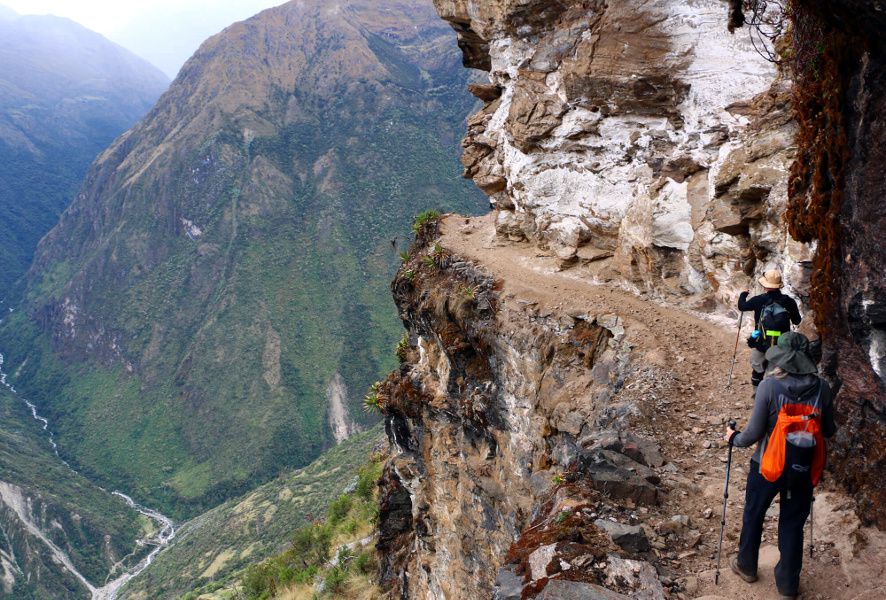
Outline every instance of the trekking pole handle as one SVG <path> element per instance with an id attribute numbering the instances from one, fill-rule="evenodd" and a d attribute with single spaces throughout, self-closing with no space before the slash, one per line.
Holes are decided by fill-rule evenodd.
<path id="1" fill-rule="evenodd" d="M 737 424 L 736 420 L 732 419 L 728 421 L 728 427 L 734 430 L 737 430 Z"/>

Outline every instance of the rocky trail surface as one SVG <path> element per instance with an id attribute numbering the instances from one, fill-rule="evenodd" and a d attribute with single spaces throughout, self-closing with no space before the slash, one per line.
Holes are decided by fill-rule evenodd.
<path id="1" fill-rule="evenodd" d="M 638 520 L 651 541 L 649 560 L 657 566 L 664 585 L 680 597 L 710 600 L 740 598 L 751 600 L 778 598 L 771 571 L 777 561 L 777 499 L 767 521 L 760 562 L 760 580 L 752 586 L 740 580 L 728 569 L 729 559 L 736 551 L 750 450 L 737 449 L 734 453 L 720 583 L 713 582 L 727 452 L 722 437 L 727 419 L 734 417 L 742 428 L 753 405 L 746 345 L 740 341 L 733 386 L 725 389 L 736 336 L 735 320 L 680 309 L 678 300 L 673 305 L 605 283 L 595 282 L 582 263 L 562 271 L 562 261 L 529 245 L 500 244 L 495 237 L 493 215 L 477 218 L 449 217 L 443 221 L 441 245 L 450 253 L 474 262 L 496 279 L 503 302 L 530 308 L 540 316 L 567 317 L 589 310 L 617 315 L 631 350 L 631 362 L 641 366 L 626 383 L 620 397 L 634 399 L 639 410 L 630 422 L 634 432 L 657 441 L 668 464 L 658 469 L 665 494 L 659 506 L 638 509 Z M 886 597 L 886 535 L 861 525 L 848 497 L 830 480 L 818 488 L 815 507 L 814 557 L 804 559 L 803 597 L 810 600 L 869 600 Z"/>

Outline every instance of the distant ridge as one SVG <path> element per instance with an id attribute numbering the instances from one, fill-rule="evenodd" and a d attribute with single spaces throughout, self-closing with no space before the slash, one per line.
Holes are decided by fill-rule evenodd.
<path id="1" fill-rule="evenodd" d="M 462 178 L 457 134 L 474 105 L 451 29 L 437 17 L 430 0 L 353 0 L 333 3 L 301 0 L 268 10 L 205 41 L 147 117 L 99 155 L 70 209 L 42 241 L 29 274 L 25 301 L 0 329 L 0 343 L 21 388 L 52 418 L 64 458 L 101 480 L 176 518 L 193 515 L 294 467 L 304 466 L 344 436 L 379 421 L 362 409 L 362 399 L 371 384 L 396 365 L 395 348 L 403 332 L 388 290 L 416 214 L 428 208 L 474 213 L 485 208 L 482 194 Z"/>
<path id="2" fill-rule="evenodd" d="M 38 240 L 55 224 L 59 215 L 71 200 L 90 163 L 107 145 L 145 114 L 168 86 L 168 80 L 160 71 L 121 47 L 70 20 L 52 16 L 19 16 L 6 7 L 0 7 L 0 112 L 0 227 L 0 299 L 9 299 L 15 283 L 27 269 Z"/>

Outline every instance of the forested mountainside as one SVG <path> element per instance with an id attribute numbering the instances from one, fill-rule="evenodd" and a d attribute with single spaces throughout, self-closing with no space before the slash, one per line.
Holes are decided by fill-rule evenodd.
<path id="1" fill-rule="evenodd" d="M 0 386 L 0 598 L 7 600 L 89 598 L 91 593 L 59 558 L 62 554 L 90 584 L 98 587 L 138 561 L 146 551 L 135 543 L 151 525 L 126 505 L 122 499 L 98 488 L 84 477 L 73 472 L 54 454 L 47 438 L 22 401 Z"/>
<path id="2" fill-rule="evenodd" d="M 62 455 L 84 472 L 182 515 L 192 515 L 275 476 L 283 469 L 305 465 L 330 446 L 375 420 L 359 409 L 366 389 L 391 364 L 401 329 L 386 289 L 399 258 L 398 248 L 416 213 L 427 207 L 474 212 L 486 201 L 457 175 L 458 132 L 474 101 L 464 90 L 469 74 L 459 68 L 453 33 L 427 2 L 416 0 L 330 2 L 293 1 L 228 28 L 202 45 L 148 116 L 99 156 L 72 205 L 41 243 L 28 276 L 25 301 L 3 324 L 0 342 L 16 382 L 54 423 Z"/>
<path id="3" fill-rule="evenodd" d="M 38 242 L 56 223 L 60 214 L 73 198 L 90 164 L 112 141 L 147 113 L 168 85 L 167 77 L 145 61 L 99 35 L 69 20 L 51 16 L 20 16 L 5 8 L 0 14 L 0 216 L 0 300 L 10 302 L 14 284 L 27 270 Z"/>

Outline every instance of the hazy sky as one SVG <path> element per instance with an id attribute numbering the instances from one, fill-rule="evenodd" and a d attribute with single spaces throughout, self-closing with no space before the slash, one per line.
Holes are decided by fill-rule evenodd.
<path id="1" fill-rule="evenodd" d="M 172 77 L 205 39 L 237 21 L 243 20 L 264 9 L 284 3 L 286 0 L 0 0 L 0 5 L 5 5 L 20 14 L 52 14 L 67 17 L 107 37 L 149 61 Z"/>

